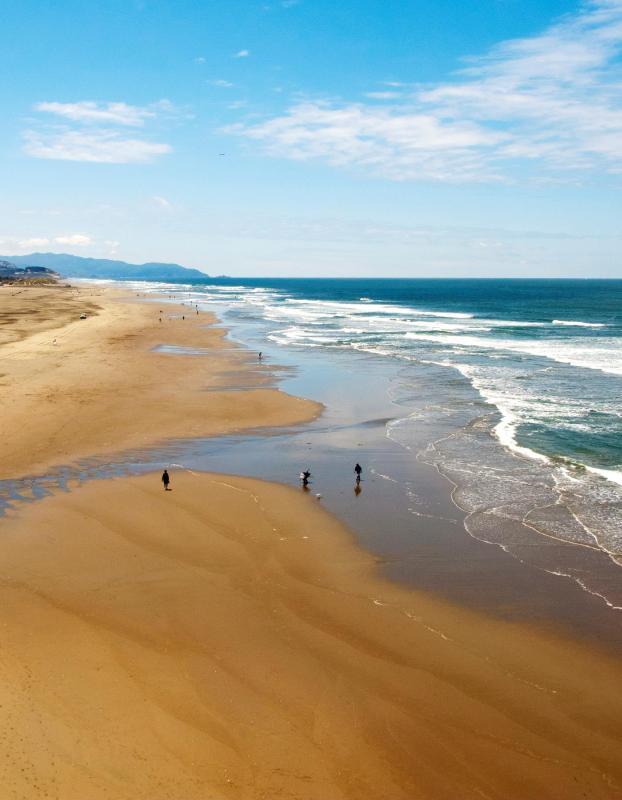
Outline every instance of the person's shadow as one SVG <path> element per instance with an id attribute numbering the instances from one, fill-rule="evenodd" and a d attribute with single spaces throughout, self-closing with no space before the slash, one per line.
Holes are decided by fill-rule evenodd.
<path id="1" fill-rule="evenodd" d="M 355 496 L 359 496 L 360 495 L 362 491 L 362 487 L 361 487 L 359 482 L 357 481 L 354 488 L 354 492 Z"/>

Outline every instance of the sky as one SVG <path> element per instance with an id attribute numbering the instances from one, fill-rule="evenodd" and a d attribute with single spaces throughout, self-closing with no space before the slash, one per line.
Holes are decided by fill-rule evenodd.
<path id="1" fill-rule="evenodd" d="M 213 275 L 261 276 L 622 277 L 622 0 L 257 0 L 99 0 L 3 0 L 0 99 L 0 253 L 6 256 L 36 252 L 62 252 L 134 262 L 169 261 L 199 268 Z"/>

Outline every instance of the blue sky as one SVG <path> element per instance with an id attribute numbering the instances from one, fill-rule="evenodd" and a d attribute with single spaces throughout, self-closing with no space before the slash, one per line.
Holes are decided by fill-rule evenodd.
<path id="1" fill-rule="evenodd" d="M 8 0 L 4 4 L 0 144 L 0 254 L 52 251 L 136 261 L 172 261 L 230 275 L 549 276 L 622 277 L 622 0 L 563 2 L 556 0 L 340 0 L 228 0 L 224 2 L 105 0 L 97 4 L 62 0 Z"/>

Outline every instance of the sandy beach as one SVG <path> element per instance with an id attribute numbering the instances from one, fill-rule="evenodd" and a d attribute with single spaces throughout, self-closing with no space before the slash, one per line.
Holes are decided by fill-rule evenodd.
<path id="1" fill-rule="evenodd" d="M 14 477 L 39 471 L 74 458 L 151 445 L 166 439 L 202 436 L 267 425 L 297 423 L 319 414 L 319 405 L 262 385 L 265 379 L 257 374 L 255 357 L 225 341 L 223 329 L 208 327 L 214 317 L 180 304 L 160 307 L 103 287 L 55 288 L 21 288 L 0 286 L 0 377 L 3 399 L 3 427 L 0 445 L 0 477 Z M 211 358 L 201 360 L 201 369 L 196 369 L 196 357 L 172 356 L 155 350 L 159 345 L 207 349 Z M 241 392 L 215 391 L 230 384 L 232 373 L 258 388 Z"/>
<path id="2" fill-rule="evenodd" d="M 0 546 L 2 569 L 4 760 L 3 786 L 16 797 L 101 798 L 396 798 L 609 798 L 620 796 L 622 715 L 619 666 L 571 644 L 549 640 L 525 629 L 483 619 L 373 578 L 373 559 L 356 548 L 345 531 L 312 498 L 289 488 L 240 478 L 179 473 L 170 492 L 163 492 L 157 475 L 91 484 L 67 495 L 46 499 L 4 521 Z"/>
<path id="3" fill-rule="evenodd" d="M 314 496 L 273 483 L 207 473 L 173 471 L 172 491 L 164 493 L 158 474 L 98 481 L 30 503 L 16 504 L 0 522 L 0 599 L 3 639 L 0 663 L 0 702 L 3 714 L 0 783 L 7 798 L 158 800 L 294 798 L 309 800 L 604 799 L 622 797 L 622 665 L 595 649 L 523 624 L 509 624 L 379 579 L 375 559 L 357 546 L 350 532 L 326 512 Z M 88 455 L 103 455 L 167 440 L 308 420 L 319 412 L 317 404 L 280 393 L 257 371 L 254 356 L 230 345 L 208 317 L 174 306 L 160 307 L 94 287 L 75 290 L 33 289 L 16 296 L 0 289 L 2 382 L 3 399 L 2 477 L 17 477 Z M 199 368 L 188 369 L 188 357 L 153 352 L 161 344 L 209 349 Z M 257 388 L 230 392 L 231 376 Z"/>

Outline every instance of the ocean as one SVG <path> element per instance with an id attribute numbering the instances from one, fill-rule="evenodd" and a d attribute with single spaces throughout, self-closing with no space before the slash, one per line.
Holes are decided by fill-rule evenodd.
<path id="1" fill-rule="evenodd" d="M 451 483 L 453 502 L 466 514 L 464 526 L 474 538 L 497 545 L 521 561 L 572 580 L 613 607 L 622 609 L 622 385 L 622 281 L 586 280 L 275 279 L 216 279 L 181 285 L 140 285 L 165 299 L 171 293 L 185 302 L 214 309 L 234 333 L 255 325 L 252 346 L 271 346 L 277 350 L 331 355 L 365 354 L 367 365 L 390 363 L 401 368 L 386 390 L 405 412 L 386 422 L 384 436 L 411 452 L 413 459 L 432 465 Z"/>
<path id="2" fill-rule="evenodd" d="M 599 471 L 609 479 L 622 485 L 622 281 L 412 280 L 367 280 L 275 279 L 232 282 L 222 280 L 199 289 L 201 301 L 227 302 L 246 315 L 258 315 L 277 324 L 269 336 L 276 343 L 303 347 L 348 348 L 397 359 L 449 366 L 460 372 L 503 417 L 495 429 L 503 445 L 531 457 L 564 460 L 570 468 L 584 467 Z"/>

